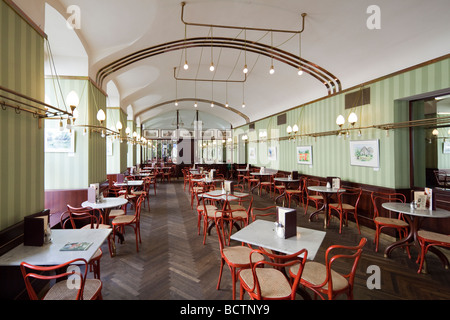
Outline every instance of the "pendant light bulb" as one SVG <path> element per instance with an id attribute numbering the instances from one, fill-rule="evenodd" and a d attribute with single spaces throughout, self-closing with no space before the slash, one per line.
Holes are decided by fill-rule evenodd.
<path id="1" fill-rule="evenodd" d="M 273 65 L 272 65 L 269 72 L 271 75 L 275 73 L 275 69 L 274 69 Z"/>
<path id="2" fill-rule="evenodd" d="M 299 67 L 298 70 L 298 72 L 297 72 L 300 77 L 303 73 L 303 71 L 301 67 Z"/>
<path id="3" fill-rule="evenodd" d="M 197 108 L 198 106 L 197 102 L 195 102 L 194 107 Z"/>
<path id="4" fill-rule="evenodd" d="M 212 61 L 209 69 L 212 73 L 215 69 L 215 68 L 213 63 Z"/>
<path id="5" fill-rule="evenodd" d="M 187 61 L 186 59 L 184 66 L 183 65 L 184 70 L 188 70 L 189 68 L 189 66 Z"/>
<path id="6" fill-rule="evenodd" d="M 248 73 L 248 69 L 247 65 L 245 65 L 243 71 L 244 74 L 247 74 Z"/>

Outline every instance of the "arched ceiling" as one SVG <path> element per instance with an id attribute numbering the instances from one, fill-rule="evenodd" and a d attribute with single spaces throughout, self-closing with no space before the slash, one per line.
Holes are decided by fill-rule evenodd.
<path id="1" fill-rule="evenodd" d="M 81 11 L 81 29 L 76 30 L 89 58 L 89 76 L 106 89 L 111 80 L 117 89 L 120 99 L 120 106 L 125 110 L 131 105 L 135 117 L 139 117 L 144 126 L 153 118 L 177 109 L 199 110 L 225 120 L 235 127 L 248 123 L 330 94 L 450 53 L 450 20 L 447 16 L 450 8 L 449 0 L 410 0 L 406 1 L 332 0 L 188 0 L 184 9 L 184 21 L 195 23 L 271 29 L 299 30 L 303 27 L 301 14 L 306 13 L 304 30 L 301 36 L 301 60 L 297 60 L 300 50 L 299 35 L 248 30 L 186 26 L 181 19 L 181 0 L 51 0 L 57 10 L 73 5 L 79 6 Z M 368 9 L 374 3 L 380 8 L 380 29 L 372 30 L 366 25 L 372 14 Z M 296 75 L 298 65 L 310 70 L 301 76 Z M 242 69 L 246 61 L 250 71 L 245 81 Z M 187 47 L 188 71 L 182 69 L 186 51 Z M 216 68 L 215 72 L 209 72 L 211 56 Z M 268 74 L 272 59 L 276 72 L 272 75 Z M 51 44 L 59 41 L 56 36 L 49 40 Z M 177 107 L 173 106 L 176 100 L 184 101 Z M 214 100 L 216 107 L 211 109 L 210 102 Z M 197 109 L 192 104 L 199 100 Z M 231 108 L 222 107 L 228 102 Z M 67 12 L 59 12 L 68 18 Z"/>

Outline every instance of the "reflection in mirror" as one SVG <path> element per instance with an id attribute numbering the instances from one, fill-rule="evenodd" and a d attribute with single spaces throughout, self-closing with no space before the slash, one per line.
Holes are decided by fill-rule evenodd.
<path id="1" fill-rule="evenodd" d="M 411 187 L 417 188 L 432 187 L 450 187 L 450 95 L 446 95 L 412 102 L 411 115 L 411 120 L 436 119 L 436 125 L 430 126 L 422 126 L 412 127 L 411 134 L 412 141 L 413 171 L 413 184 Z"/>

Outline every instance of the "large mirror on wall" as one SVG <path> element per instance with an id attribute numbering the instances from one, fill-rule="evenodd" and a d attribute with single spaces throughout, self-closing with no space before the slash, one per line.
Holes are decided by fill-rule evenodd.
<path id="1" fill-rule="evenodd" d="M 424 126 L 411 126 L 412 167 L 411 188 L 439 187 L 444 188 L 450 188 L 450 94 L 444 94 L 410 102 L 412 123 L 425 119 L 431 120 L 431 124 Z"/>

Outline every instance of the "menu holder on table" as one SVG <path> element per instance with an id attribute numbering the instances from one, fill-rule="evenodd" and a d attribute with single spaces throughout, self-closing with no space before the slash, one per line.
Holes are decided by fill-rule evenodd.
<path id="1" fill-rule="evenodd" d="M 92 203 L 96 203 L 97 197 L 97 190 L 95 188 L 91 187 L 89 187 L 88 190 L 88 202 Z"/>
<path id="2" fill-rule="evenodd" d="M 124 182 L 125 175 L 123 174 L 118 174 L 117 177 L 117 183 L 121 183 Z"/>
<path id="3" fill-rule="evenodd" d="M 236 183 L 234 181 L 226 180 L 224 183 L 224 188 L 226 192 L 226 193 L 230 193 L 233 194 L 234 192 L 234 187 Z"/>
<path id="4" fill-rule="evenodd" d="M 47 228 L 48 228 L 49 217 L 46 213 L 46 215 L 38 216 L 24 217 L 24 246 L 42 246 L 45 242 Z"/>
<path id="5" fill-rule="evenodd" d="M 291 176 L 293 180 L 297 180 L 298 178 L 298 171 L 292 171 L 291 174 Z"/>
<path id="6" fill-rule="evenodd" d="M 296 236 L 297 231 L 296 210 L 294 209 L 281 207 L 277 207 L 277 221 L 280 226 L 284 229 L 284 238 L 287 239 L 291 237 Z"/>

